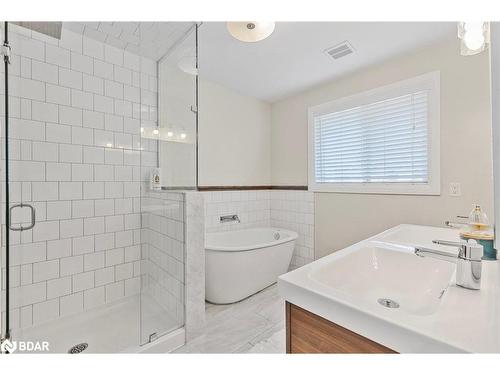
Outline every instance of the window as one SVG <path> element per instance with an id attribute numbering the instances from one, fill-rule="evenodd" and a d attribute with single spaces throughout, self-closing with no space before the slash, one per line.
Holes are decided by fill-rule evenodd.
<path id="1" fill-rule="evenodd" d="M 439 72 L 433 72 L 424 75 L 313 107 L 309 109 L 309 188 L 313 191 L 359 193 L 406 194 L 440 195 L 439 149 L 440 145 Z"/>

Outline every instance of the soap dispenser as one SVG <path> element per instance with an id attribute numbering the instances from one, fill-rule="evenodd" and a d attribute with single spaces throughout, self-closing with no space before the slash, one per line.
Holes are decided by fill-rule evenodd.
<path id="1" fill-rule="evenodd" d="M 482 210 L 480 205 L 476 204 L 475 204 L 469 215 L 469 225 L 475 230 L 484 230 L 488 228 L 489 224 L 488 218 L 486 214 Z"/>
<path id="2" fill-rule="evenodd" d="M 155 168 L 151 171 L 150 180 L 150 189 L 153 190 L 161 190 L 161 173 L 159 168 Z"/>

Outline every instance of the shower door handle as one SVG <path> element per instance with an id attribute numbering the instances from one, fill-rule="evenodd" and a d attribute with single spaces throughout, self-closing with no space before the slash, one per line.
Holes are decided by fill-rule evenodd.
<path id="1" fill-rule="evenodd" d="M 36 216 L 35 213 L 35 209 L 32 205 L 23 203 L 19 203 L 19 204 L 12 205 L 9 210 L 9 221 L 8 226 L 10 230 L 15 231 L 21 231 L 28 230 L 32 229 L 35 225 L 35 220 Z M 12 225 L 11 221 L 13 209 L 18 207 L 21 208 L 26 207 L 30 208 L 31 214 L 31 220 L 30 224 L 26 226 L 20 225 L 16 227 Z"/>

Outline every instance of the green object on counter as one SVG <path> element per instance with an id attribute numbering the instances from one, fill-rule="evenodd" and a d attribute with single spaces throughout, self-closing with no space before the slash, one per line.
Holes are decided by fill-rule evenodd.
<path id="1" fill-rule="evenodd" d="M 486 260 L 496 260 L 497 258 L 497 251 L 494 247 L 494 241 L 492 240 L 478 240 L 478 243 L 482 245 L 483 247 L 483 259 Z"/>

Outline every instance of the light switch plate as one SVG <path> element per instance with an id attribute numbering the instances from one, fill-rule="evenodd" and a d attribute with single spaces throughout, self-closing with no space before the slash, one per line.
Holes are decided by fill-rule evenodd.
<path id="1" fill-rule="evenodd" d="M 452 182 L 449 186 L 449 195 L 455 197 L 460 197 L 461 195 L 461 184 L 456 182 Z"/>

